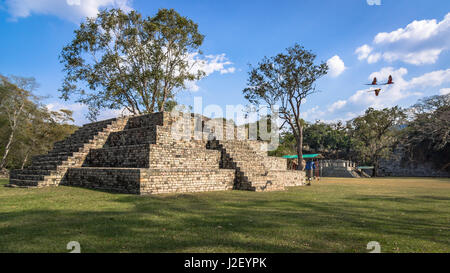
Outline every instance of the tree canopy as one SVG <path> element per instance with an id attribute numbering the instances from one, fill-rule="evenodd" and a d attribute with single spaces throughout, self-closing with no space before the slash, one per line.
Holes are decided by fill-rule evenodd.
<path id="1" fill-rule="evenodd" d="M 364 114 L 354 119 L 349 122 L 351 129 L 353 149 L 357 152 L 359 161 L 374 165 L 374 175 L 377 176 L 377 173 L 380 159 L 387 158 L 391 153 L 393 147 L 398 140 L 398 134 L 402 125 L 405 125 L 406 121 L 406 116 L 403 110 L 397 106 L 378 110 L 371 108 L 367 109 Z"/>
<path id="2" fill-rule="evenodd" d="M 316 92 L 315 81 L 327 73 L 328 68 L 326 63 L 315 64 L 316 55 L 297 44 L 292 47 L 287 48 L 285 53 L 281 53 L 273 57 L 264 57 L 262 61 L 255 67 L 251 67 L 248 80 L 248 87 L 243 90 L 244 96 L 250 103 L 255 104 L 265 103 L 272 108 L 278 105 L 279 109 L 279 116 L 283 121 L 283 125 L 288 124 L 296 140 L 297 155 L 302 158 L 303 126 L 301 119 L 301 106 L 306 97 Z M 298 168 L 303 168 L 300 164 Z"/>
<path id="3" fill-rule="evenodd" d="M 38 97 L 32 94 L 37 85 L 34 78 L 27 78 L 12 76 L 8 78 L 0 75 L 0 154 L 1 164 L 0 169 L 9 168 L 23 168 L 29 161 L 33 155 L 41 154 L 47 152 L 52 146 L 55 141 L 62 140 L 76 129 L 76 126 L 70 125 L 66 122 L 72 121 L 72 112 L 68 110 L 51 111 L 40 103 Z"/>
<path id="4" fill-rule="evenodd" d="M 409 108 L 409 112 L 411 115 L 411 120 L 408 124 L 403 133 L 403 137 L 402 141 L 408 150 L 409 159 L 417 161 L 431 161 L 439 168 L 450 171 L 450 94 L 445 95 L 428 97 L 421 100 L 416 104 Z"/>
<path id="5" fill-rule="evenodd" d="M 149 113 L 166 109 L 172 105 L 176 91 L 186 88 L 187 82 L 200 79 L 206 74 L 202 71 L 194 68 L 197 61 L 196 56 L 202 53 L 199 49 L 204 39 L 203 35 L 199 33 L 197 24 L 187 18 L 182 16 L 172 9 L 160 9 L 155 16 L 144 18 L 137 11 L 132 11 L 127 14 L 119 9 L 103 10 L 94 18 L 87 18 L 75 32 L 75 36 L 72 42 L 63 48 L 60 58 L 66 74 L 61 90 L 62 98 L 68 100 L 76 95 L 76 101 L 88 105 L 90 119 L 95 120 L 101 108 L 118 109 L 125 109 L 132 114 Z"/>

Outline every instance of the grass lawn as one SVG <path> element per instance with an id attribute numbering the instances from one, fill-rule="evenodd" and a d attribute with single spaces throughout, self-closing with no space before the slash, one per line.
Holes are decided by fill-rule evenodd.
<path id="1" fill-rule="evenodd" d="M 369 241 L 379 241 L 382 252 L 450 252 L 450 179 L 396 178 L 361 179 L 326 178 L 310 187 L 291 188 L 287 191 L 259 193 L 239 191 L 141 196 L 108 193 L 80 188 L 65 187 L 36 189 L 20 189 L 2 187 L 8 180 L 0 180 L 0 252 L 68 252 L 65 247 L 69 241 L 80 241 L 82 252 L 368 252 L 365 247 Z"/>

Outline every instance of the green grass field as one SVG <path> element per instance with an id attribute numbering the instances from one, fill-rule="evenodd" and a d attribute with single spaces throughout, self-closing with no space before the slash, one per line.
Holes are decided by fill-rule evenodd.
<path id="1" fill-rule="evenodd" d="M 378 241 L 381 245 L 381 252 L 450 252 L 450 179 L 399 178 L 359 179 L 327 178 L 309 187 L 292 188 L 287 191 L 261 193 L 238 191 L 148 196 L 139 196 L 109 193 L 79 188 L 65 187 L 37 189 L 20 189 L 2 187 L 8 181 L 0 179 L 0 252 L 68 252 L 65 247 L 69 241 L 80 241 L 82 252 L 368 252 L 366 246 L 369 241 Z"/>

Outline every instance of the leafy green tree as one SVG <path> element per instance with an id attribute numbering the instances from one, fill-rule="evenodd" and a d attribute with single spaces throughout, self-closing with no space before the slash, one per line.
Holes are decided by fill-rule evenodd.
<path id="1" fill-rule="evenodd" d="M 380 158 L 387 158 L 391 155 L 393 146 L 395 145 L 398 140 L 400 127 L 406 123 L 406 115 L 402 109 L 397 106 L 391 108 L 387 108 L 380 110 L 376 110 L 372 108 L 367 109 L 364 115 L 358 117 L 350 121 L 350 126 L 352 130 L 353 147 L 361 161 L 370 164 L 374 164 L 374 176 L 377 176 L 378 172 Z"/>
<path id="2" fill-rule="evenodd" d="M 9 77 L 0 76 L 0 151 L 2 172 L 5 172 L 5 168 L 22 168 L 28 163 L 31 156 L 47 152 L 52 146 L 55 141 L 62 140 L 73 132 L 77 127 L 66 123 L 72 120 L 72 112 L 67 110 L 54 111 L 50 111 L 44 106 L 39 103 L 39 98 L 33 95 L 32 91 L 36 88 L 37 84 L 33 78 L 26 78 L 13 76 Z"/>
<path id="3" fill-rule="evenodd" d="M 277 156 L 279 157 L 285 155 L 291 155 L 296 153 L 296 143 L 294 135 L 290 132 L 289 131 L 285 131 L 280 134 L 280 139 L 279 137 L 280 142 L 276 150 L 268 152 L 270 156 Z"/>
<path id="4" fill-rule="evenodd" d="M 345 158 L 349 159 L 349 153 L 351 145 L 351 138 L 349 133 L 346 127 L 340 122 L 327 124 L 322 122 L 318 122 L 311 124 L 306 124 L 304 131 L 304 143 L 309 146 L 310 149 L 316 152 L 326 153 L 329 156 L 339 157 L 339 153 L 343 152 Z"/>
<path id="5" fill-rule="evenodd" d="M 279 116 L 283 121 L 282 126 L 288 124 L 296 140 L 296 152 L 299 158 L 302 158 L 303 153 L 302 149 L 303 145 L 303 125 L 301 121 L 301 105 L 308 96 L 316 92 L 315 81 L 327 73 L 328 68 L 326 63 L 314 64 L 316 56 L 311 51 L 305 50 L 302 46 L 295 44 L 294 46 L 286 49 L 286 53 L 281 53 L 273 57 L 265 57 L 255 68 L 251 67 L 248 80 L 248 87 L 243 90 L 244 96 L 250 103 L 255 104 L 265 103 L 270 107 L 279 106 Z M 299 164 L 298 168 L 302 169 L 303 165 Z"/>
<path id="6" fill-rule="evenodd" d="M 403 142 L 407 148 L 409 153 L 410 159 L 424 161 L 432 161 L 438 167 L 450 171 L 450 94 L 435 96 L 425 98 L 421 100 L 416 104 L 409 108 L 408 111 L 411 116 L 411 120 L 403 132 Z"/>
<path id="7" fill-rule="evenodd" d="M 17 147 L 16 151 L 21 151 L 20 159 L 16 159 L 14 165 L 18 166 L 18 162 L 22 162 L 19 167 L 23 169 L 28 162 L 32 155 L 44 154 L 52 148 L 54 143 L 65 138 L 74 132 L 77 128 L 76 126 L 67 124 L 74 121 L 72 117 L 73 111 L 62 109 L 58 111 L 50 111 L 45 107 L 36 107 L 33 112 L 30 113 L 29 118 L 25 121 L 26 125 L 21 132 L 19 141 L 17 141 L 21 147 Z"/>
<path id="8" fill-rule="evenodd" d="M 189 81 L 200 80 L 205 74 L 202 70 L 193 71 L 196 63 L 195 55 L 202 54 L 199 50 L 204 38 L 198 31 L 198 26 L 191 20 L 180 15 L 172 9 L 160 9 L 154 17 L 143 18 L 139 13 L 132 11 L 127 14 L 118 9 L 100 11 L 96 18 L 88 18 L 75 32 L 75 37 L 72 42 L 63 48 L 60 59 L 63 64 L 66 75 L 61 91 L 63 99 L 67 100 L 76 94 L 78 102 L 88 105 L 90 118 L 94 120 L 102 108 L 119 109 L 124 108 L 133 114 L 148 113 L 166 110 L 168 101 L 173 99 L 177 90 L 184 89 Z M 169 108 L 173 106 L 173 102 L 169 102 Z"/>
<path id="9" fill-rule="evenodd" d="M 1 95 L 0 107 L 0 111 L 4 117 L 6 117 L 6 126 L 2 129 L 6 131 L 7 137 L 4 142 L 3 154 L 0 163 L 0 170 L 4 171 L 6 164 L 8 155 L 21 127 L 24 125 L 24 122 L 27 118 L 29 113 L 34 106 L 32 101 L 33 97 L 31 92 L 38 86 L 33 78 L 25 78 L 12 76 L 10 79 L 4 76 L 0 76 L 0 91 Z"/>

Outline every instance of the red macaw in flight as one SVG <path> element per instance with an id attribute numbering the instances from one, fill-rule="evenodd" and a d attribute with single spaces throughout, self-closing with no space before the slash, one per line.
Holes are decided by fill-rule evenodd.
<path id="1" fill-rule="evenodd" d="M 388 81 L 385 83 L 379 84 L 377 83 L 377 79 L 378 78 L 374 77 L 372 83 L 368 84 L 365 85 L 373 85 L 377 86 L 382 85 L 389 85 L 394 83 L 393 80 L 392 76 L 390 75 L 389 74 Z"/>
<path id="2" fill-rule="evenodd" d="M 381 90 L 382 89 L 378 88 L 376 89 L 367 91 L 370 92 L 375 92 L 375 95 L 378 96 Z"/>
<path id="3" fill-rule="evenodd" d="M 374 86 L 389 85 L 394 84 L 393 79 L 391 75 L 389 75 L 388 80 L 386 83 L 379 84 L 377 83 L 377 79 L 375 76 L 371 84 L 365 84 L 368 85 Z M 381 90 L 381 88 L 377 88 L 377 89 L 367 91 L 370 92 L 375 92 L 375 95 L 378 96 Z"/>

